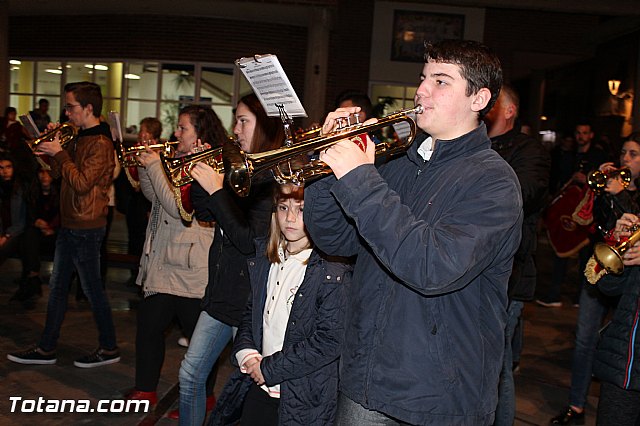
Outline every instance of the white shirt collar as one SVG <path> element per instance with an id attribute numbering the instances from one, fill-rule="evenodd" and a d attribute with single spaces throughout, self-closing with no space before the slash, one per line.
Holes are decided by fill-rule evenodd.
<path id="1" fill-rule="evenodd" d="M 433 138 L 430 136 L 418 147 L 417 152 L 425 161 L 429 161 L 434 151 L 433 152 L 434 146 L 433 148 L 434 143 Z"/>

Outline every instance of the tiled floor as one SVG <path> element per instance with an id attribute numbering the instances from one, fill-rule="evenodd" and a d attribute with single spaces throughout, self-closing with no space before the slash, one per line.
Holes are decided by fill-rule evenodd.
<path id="1" fill-rule="evenodd" d="M 122 359 L 120 363 L 94 369 L 80 369 L 73 366 L 73 359 L 94 349 L 97 344 L 96 330 L 88 303 L 76 301 L 72 290 L 58 350 L 58 363 L 53 366 L 23 366 L 9 362 L 4 354 L 32 345 L 37 341 L 45 319 L 47 289 L 32 309 L 27 310 L 21 304 L 8 301 L 17 287 L 13 280 L 18 277 L 20 264 L 14 260 L 9 260 L 0 267 L 0 380 L 0 425 L 161 425 L 178 425 L 163 415 L 174 408 L 177 400 L 177 374 L 185 349 L 176 345 L 180 334 L 178 327 L 174 327 L 167 335 L 167 352 L 158 391 L 162 401 L 153 413 L 119 413 L 101 414 L 96 412 L 79 414 L 33 413 L 10 413 L 11 397 L 21 397 L 25 400 L 84 399 L 91 401 L 91 407 L 95 408 L 99 399 L 117 400 L 134 385 L 135 356 L 136 306 L 139 300 L 136 289 L 124 285 L 129 277 L 128 270 L 109 269 L 107 286 L 112 305 Z M 575 286 L 566 285 L 563 308 L 544 308 L 531 303 L 525 307 L 525 347 L 522 355 L 520 372 L 516 375 L 517 405 L 516 425 L 543 425 L 566 404 L 570 379 L 570 363 L 577 310 L 570 303 Z M 538 291 L 542 295 L 548 283 L 550 272 L 550 253 L 544 237 L 541 237 L 538 259 L 540 274 Z M 122 217 L 117 216 L 110 241 L 112 249 L 117 250 L 126 237 Z M 587 425 L 594 425 L 599 385 L 595 381 L 590 388 Z M 232 369 L 225 353 L 216 386 L 217 394 Z M 568 282 L 575 282 L 575 272 L 568 277 Z"/>

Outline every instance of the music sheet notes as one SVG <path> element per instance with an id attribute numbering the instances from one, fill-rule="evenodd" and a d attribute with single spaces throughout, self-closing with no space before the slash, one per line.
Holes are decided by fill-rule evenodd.
<path id="1" fill-rule="evenodd" d="M 235 61 L 236 66 L 238 66 L 253 89 L 255 94 L 261 102 L 268 116 L 280 116 L 280 112 L 282 107 L 290 117 L 307 117 L 307 114 L 284 71 L 277 57 L 271 54 L 258 55 L 248 58 L 240 58 Z"/>

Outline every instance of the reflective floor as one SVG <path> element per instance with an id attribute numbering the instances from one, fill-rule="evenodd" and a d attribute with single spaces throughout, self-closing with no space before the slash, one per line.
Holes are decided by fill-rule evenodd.
<path id="1" fill-rule="evenodd" d="M 111 302 L 122 359 L 120 363 L 92 369 L 81 369 L 73 366 L 74 359 L 97 347 L 97 334 L 88 302 L 76 300 L 74 287 L 70 292 L 68 309 L 59 342 L 57 364 L 52 366 L 28 366 L 12 363 L 6 359 L 6 354 L 35 344 L 42 330 L 45 318 L 48 289 L 44 286 L 44 294 L 33 306 L 25 307 L 20 303 L 8 301 L 18 287 L 14 280 L 20 276 L 20 262 L 10 259 L 0 266 L 0 377 L 0 425 L 177 425 L 177 421 L 168 419 L 165 414 L 176 407 L 178 395 L 177 380 L 179 364 L 186 350 L 176 343 L 181 336 L 179 327 L 175 326 L 167 333 L 166 356 L 158 389 L 160 401 L 156 409 L 148 413 L 125 413 L 120 399 L 134 385 L 136 310 L 139 299 L 137 288 L 127 286 L 130 270 L 112 267 L 107 274 L 107 288 Z M 576 287 L 573 283 L 578 279 L 574 260 L 564 290 L 562 308 L 546 308 L 530 303 L 525 308 L 525 342 L 519 371 L 516 375 L 517 405 L 516 425 L 544 425 L 566 405 L 570 380 L 570 367 L 577 310 L 571 303 Z M 72 413 L 37 412 L 39 397 L 46 401 L 59 400 L 88 400 L 88 413 Z M 538 294 L 544 295 L 550 277 L 551 253 L 545 237 L 541 235 L 538 256 L 539 275 Z M 121 251 L 126 245 L 126 233 L 123 217 L 117 214 L 109 241 L 110 251 Z M 594 425 L 599 384 L 593 381 L 590 391 L 586 425 Z M 232 368 L 225 352 L 216 385 L 216 394 L 218 394 Z M 110 407 L 119 412 L 99 413 L 97 409 L 99 400 L 108 400 L 102 407 Z M 10 412 L 13 405 L 35 411 L 30 413 Z M 47 262 L 43 268 L 44 279 L 48 279 L 51 264 Z M 43 401 L 40 406 L 43 410 L 52 406 Z"/>

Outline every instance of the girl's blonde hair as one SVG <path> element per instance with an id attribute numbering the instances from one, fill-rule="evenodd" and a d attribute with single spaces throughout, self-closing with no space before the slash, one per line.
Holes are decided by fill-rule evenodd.
<path id="1" fill-rule="evenodd" d="M 303 201 L 303 187 L 290 184 L 282 184 L 275 187 L 273 202 L 273 208 L 267 242 L 266 255 L 271 263 L 280 263 L 279 249 L 282 248 L 284 251 L 286 247 L 286 240 L 281 231 L 277 218 L 277 209 L 278 203 L 284 199 L 292 198 L 296 200 Z M 309 237 L 308 246 L 304 248 L 309 248 L 313 247 L 313 243 Z"/>

